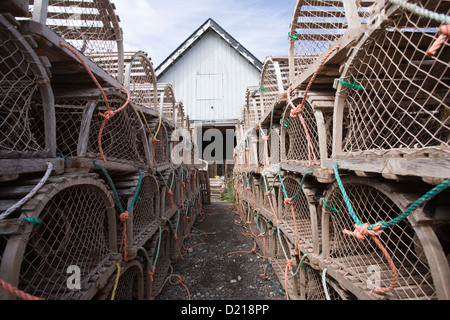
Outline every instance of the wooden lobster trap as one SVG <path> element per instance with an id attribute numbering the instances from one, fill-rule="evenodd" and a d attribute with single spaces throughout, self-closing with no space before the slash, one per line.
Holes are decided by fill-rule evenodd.
<path id="1" fill-rule="evenodd" d="M 449 284 L 449 269 L 446 256 L 449 252 L 444 252 L 441 244 L 446 242 L 440 231 L 448 222 L 438 220 L 440 209 L 434 206 L 449 197 L 444 192 L 432 206 L 436 221 L 422 213 L 427 207 L 415 211 L 404 219 L 397 219 L 419 196 L 407 189 L 407 185 L 389 184 L 371 179 L 348 176 L 342 178 L 342 185 L 346 194 L 345 198 L 337 181 L 330 187 L 323 200 L 323 228 L 322 233 L 324 266 L 328 267 L 327 273 L 360 299 L 447 299 Z M 357 230 L 366 223 L 376 225 L 381 220 L 389 226 L 380 233 L 370 233 L 360 239 Z M 377 231 L 377 227 L 368 230 Z M 392 224 L 387 224 L 391 221 L 396 221 Z"/>
<path id="2" fill-rule="evenodd" d="M 371 27 L 361 39 L 349 56 L 337 85 L 337 97 L 335 105 L 335 122 L 333 156 L 339 160 L 341 168 L 380 173 L 387 178 L 396 179 L 404 175 L 422 177 L 426 182 L 435 183 L 450 177 L 449 164 L 450 123 L 449 72 L 448 53 L 450 44 L 444 40 L 440 45 L 435 43 L 444 37 L 439 30 L 441 24 L 446 23 L 427 17 L 434 13 L 434 17 L 441 15 L 448 18 L 450 8 L 447 1 L 422 1 L 412 4 L 416 13 L 391 4 L 392 1 L 383 1 L 370 18 Z M 371 161 L 360 161 L 361 167 L 356 163 L 360 160 L 369 158 Z M 348 126 L 347 134 L 343 133 L 344 126 Z M 348 117 L 348 124 L 343 123 L 344 117 Z"/>
<path id="3" fill-rule="evenodd" d="M 51 300 L 68 300 L 91 299 L 106 282 L 115 269 L 115 264 L 121 262 L 121 255 L 117 254 L 116 225 L 114 214 L 114 202 L 109 191 L 95 174 L 78 173 L 74 175 L 66 174 L 62 176 L 50 177 L 34 196 L 24 204 L 18 213 L 20 219 L 34 219 L 35 223 L 25 225 L 22 230 L 10 235 L 2 255 L 0 270 L 0 278 L 30 295 Z M 27 181 L 22 180 L 20 185 L 8 185 L 8 192 L 2 192 L 3 196 L 21 196 L 37 183 L 33 180 Z M 72 287 L 69 277 L 74 270 L 78 270 L 79 280 L 79 287 Z M 4 299 L 14 299 L 5 291 L 0 292 Z"/>
<path id="4" fill-rule="evenodd" d="M 21 173 L 45 171 L 47 161 L 52 162 L 55 171 L 61 171 L 63 165 L 56 156 L 54 98 L 46 67 L 46 60 L 38 57 L 34 51 L 36 44 L 32 41 L 28 42 L 17 30 L 18 24 L 14 18 L 8 15 L 0 15 L 0 154 L 0 175 L 5 180 L 14 179 Z"/>
<path id="5" fill-rule="evenodd" d="M 158 105 L 157 90 L 157 81 L 152 62 L 146 53 L 142 51 L 130 52 L 125 53 L 125 66 L 124 83 L 125 87 L 130 93 L 131 99 L 139 106 L 144 106 L 148 108 L 156 110 Z"/>
<path id="6" fill-rule="evenodd" d="M 289 75 L 291 84 L 305 70 L 314 63 L 318 57 L 327 51 L 329 47 L 335 43 L 348 29 L 359 29 L 362 21 L 364 23 L 368 14 L 368 7 L 372 5 L 375 1 L 348 1 L 346 0 L 340 1 L 298 0 L 294 10 L 290 26 L 289 37 Z"/>
<path id="7" fill-rule="evenodd" d="M 30 0 L 30 14 L 34 21 L 42 23 L 68 42 L 75 48 L 100 66 L 107 72 L 116 77 L 119 82 L 123 82 L 124 66 L 123 34 L 119 24 L 120 20 L 116 14 L 114 4 L 107 0 L 81 1 L 58 0 L 56 1 Z"/>
<path id="8" fill-rule="evenodd" d="M 259 91 L 260 91 L 262 115 L 269 111 L 279 100 L 280 95 L 287 91 L 289 84 L 289 71 L 288 56 L 268 56 L 265 60 L 261 73 Z"/>
<path id="9" fill-rule="evenodd" d="M 284 169 L 290 167 L 301 173 L 313 170 L 316 177 L 323 182 L 330 182 L 332 179 L 329 172 L 322 169 L 325 165 L 327 160 L 331 157 L 333 138 L 333 114 L 334 96 L 327 93 L 318 91 L 309 93 L 307 97 L 294 98 L 286 106 L 281 120 L 280 139 L 280 161 Z"/>
<path id="10" fill-rule="evenodd" d="M 55 99 L 57 151 L 66 161 L 66 166 L 70 168 L 85 168 L 98 169 L 92 161 L 100 161 L 106 169 L 116 171 L 131 171 L 136 172 L 138 167 L 144 168 L 151 164 L 150 159 L 149 143 L 145 134 L 143 125 L 137 112 L 129 102 L 127 105 L 127 99 L 123 91 L 119 91 L 115 89 L 105 89 L 103 94 L 98 90 L 90 90 L 79 92 L 72 91 L 58 94 Z M 113 112 L 117 112 L 106 122 L 104 116 L 109 108 Z"/>

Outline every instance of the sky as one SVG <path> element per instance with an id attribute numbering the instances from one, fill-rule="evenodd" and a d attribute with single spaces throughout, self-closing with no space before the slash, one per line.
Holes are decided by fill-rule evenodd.
<path id="1" fill-rule="evenodd" d="M 270 55 L 288 55 L 288 34 L 292 16 L 297 0 L 148 0 L 112 0 L 116 7 L 116 13 L 119 17 L 124 36 L 125 51 L 136 51 L 140 50 L 146 52 L 151 59 L 155 69 L 183 42 L 210 17 L 215 21 L 233 37 L 262 62 Z"/>

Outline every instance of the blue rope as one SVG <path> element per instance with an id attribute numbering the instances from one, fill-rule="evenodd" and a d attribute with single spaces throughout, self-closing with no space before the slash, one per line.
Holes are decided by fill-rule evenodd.
<path id="1" fill-rule="evenodd" d="M 302 178 L 299 188 L 292 198 L 289 199 L 293 200 L 300 192 L 307 175 L 312 174 L 313 174 L 313 171 L 307 171 L 309 172 L 305 172 Z M 282 190 L 286 198 L 290 198 L 288 196 L 287 193 L 286 188 L 284 184 L 283 180 L 281 176 L 281 167 L 279 167 L 278 171 L 278 175 L 282 186 Z"/>

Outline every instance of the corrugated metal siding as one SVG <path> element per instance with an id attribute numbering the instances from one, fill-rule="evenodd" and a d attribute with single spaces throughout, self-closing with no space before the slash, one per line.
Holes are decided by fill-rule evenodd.
<path id="1" fill-rule="evenodd" d="M 209 31 L 172 67 L 158 81 L 173 84 L 177 100 L 183 102 L 185 109 L 191 120 L 210 120 L 233 119 L 239 118 L 242 107 L 244 103 L 243 94 L 248 86 L 258 84 L 260 77 L 259 71 L 246 60 L 233 48 L 213 31 Z"/>

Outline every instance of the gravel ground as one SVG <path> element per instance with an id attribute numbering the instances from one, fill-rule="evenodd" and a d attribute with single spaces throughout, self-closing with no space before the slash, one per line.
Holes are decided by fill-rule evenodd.
<path id="1" fill-rule="evenodd" d="M 278 292 L 273 283 L 262 276 L 268 262 L 263 260 L 258 254 L 250 252 L 255 246 L 253 239 L 242 234 L 246 229 L 239 224 L 234 205 L 223 201 L 216 201 L 204 206 L 205 217 L 203 221 L 194 225 L 190 238 L 185 241 L 184 246 L 190 248 L 182 260 L 173 264 L 173 273 L 185 277 L 184 285 L 188 288 L 191 300 L 284 300 L 285 296 Z M 172 285 L 167 283 L 156 300 L 188 300 L 188 295 L 186 289 L 180 285 Z M 281 288 L 280 283 L 270 267 L 266 271 L 277 286 Z M 237 251 L 245 251 L 242 253 L 234 253 Z M 177 277 L 172 277 L 174 282 Z"/>

